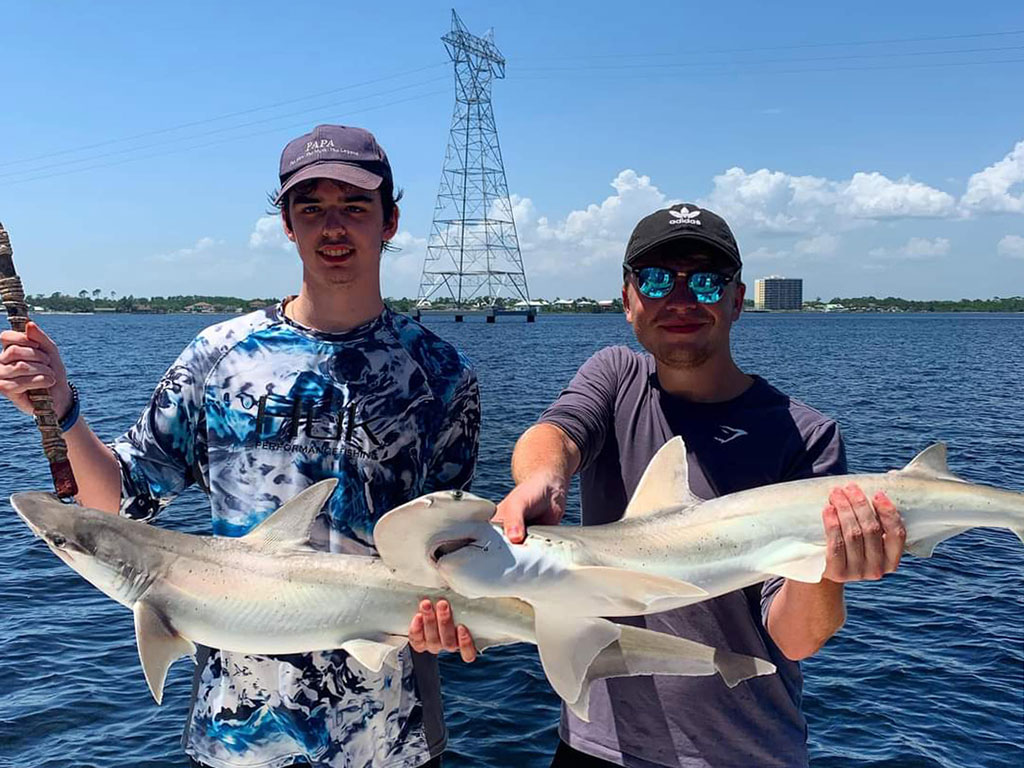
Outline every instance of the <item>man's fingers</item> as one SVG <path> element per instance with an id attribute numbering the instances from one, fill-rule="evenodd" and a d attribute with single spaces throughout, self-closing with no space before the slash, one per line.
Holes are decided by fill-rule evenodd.
<path id="1" fill-rule="evenodd" d="M 452 615 L 450 604 L 445 600 L 439 600 L 436 607 L 437 623 L 439 638 L 441 645 L 445 650 L 454 652 L 460 649 L 455 624 Z"/>
<path id="2" fill-rule="evenodd" d="M 437 619 L 432 602 L 425 599 L 420 603 L 420 614 L 423 620 L 424 637 L 427 650 L 432 653 L 438 654 L 442 647 L 438 630 Z"/>
<path id="3" fill-rule="evenodd" d="M 38 374 L 33 375 L 8 378 L 0 376 L 0 392 L 7 395 L 17 395 L 33 389 L 48 389 L 54 385 L 55 381 L 53 375 Z"/>
<path id="4" fill-rule="evenodd" d="M 825 528 L 827 553 L 825 577 L 837 581 L 841 580 L 847 569 L 846 550 L 837 510 L 833 505 L 827 504 L 823 511 L 823 521 Z"/>
<path id="5" fill-rule="evenodd" d="M 420 613 L 416 613 L 411 621 L 408 633 L 408 638 L 410 646 L 415 651 L 421 653 L 427 651 L 427 646 L 424 633 L 424 628 L 423 617 Z"/>
<path id="6" fill-rule="evenodd" d="M 26 330 L 28 338 L 49 354 L 54 355 L 59 354 L 55 342 L 35 323 L 30 321 L 26 326 Z"/>
<path id="7" fill-rule="evenodd" d="M 475 661 L 478 653 L 473 639 L 468 629 L 463 625 L 457 625 L 458 648 L 463 661 L 469 663 Z"/>
<path id="8" fill-rule="evenodd" d="M 507 498 L 499 504 L 493 522 L 501 523 L 505 535 L 512 543 L 521 544 L 525 539 L 525 528 L 524 511 L 522 506 Z"/>
<path id="9" fill-rule="evenodd" d="M 0 333 L 0 343 L 5 348 L 12 346 L 40 347 L 38 343 L 31 340 L 26 333 L 10 330 L 5 330 Z"/>
<path id="10" fill-rule="evenodd" d="M 906 529 L 902 517 L 893 502 L 882 492 L 878 492 L 874 497 L 874 505 L 883 526 L 885 572 L 892 572 L 897 569 L 905 547 L 906 537 Z"/>
<path id="11" fill-rule="evenodd" d="M 883 527 L 878 515 L 871 502 L 857 484 L 851 484 L 846 487 L 846 494 L 849 499 L 863 536 L 864 565 L 861 575 L 864 579 L 873 580 L 881 579 L 885 572 L 885 553 L 883 541 Z"/>
<path id="12" fill-rule="evenodd" d="M 847 567 L 844 576 L 844 580 L 856 579 L 863 572 L 864 560 L 863 534 L 852 505 L 843 488 L 834 488 L 829 497 L 829 501 L 836 510 L 842 531 Z"/>

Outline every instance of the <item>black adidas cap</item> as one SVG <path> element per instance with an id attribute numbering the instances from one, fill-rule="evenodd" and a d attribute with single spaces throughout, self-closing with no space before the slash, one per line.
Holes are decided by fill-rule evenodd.
<path id="1" fill-rule="evenodd" d="M 687 255 L 698 253 L 719 256 L 738 272 L 742 266 L 738 245 L 727 223 L 717 214 L 689 203 L 684 203 L 652 213 L 641 220 L 634 229 L 627 246 L 623 266 L 631 267 L 637 265 L 643 257 L 651 255 L 656 249 L 667 255 Z"/>

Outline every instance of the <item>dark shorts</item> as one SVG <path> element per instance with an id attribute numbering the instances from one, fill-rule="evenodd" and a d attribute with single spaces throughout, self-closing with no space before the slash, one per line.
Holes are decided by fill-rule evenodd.
<path id="1" fill-rule="evenodd" d="M 608 767 L 621 768 L 617 764 L 577 751 L 561 740 L 559 744 L 551 764 L 551 768 L 604 768 Z"/>
<path id="2" fill-rule="evenodd" d="M 432 759 L 428 762 L 422 765 L 422 768 L 442 768 L 441 756 L 439 756 Z M 206 764 L 199 762 L 192 758 L 189 758 L 189 762 L 190 768 L 210 768 Z M 311 768 L 310 763 L 294 763 L 287 767 L 290 768 Z"/>

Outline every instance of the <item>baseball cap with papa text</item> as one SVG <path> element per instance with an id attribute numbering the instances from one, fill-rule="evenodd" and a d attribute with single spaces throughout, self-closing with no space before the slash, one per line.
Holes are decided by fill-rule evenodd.
<path id="1" fill-rule="evenodd" d="M 635 267 L 657 254 L 666 257 L 699 254 L 711 256 L 721 260 L 734 272 L 739 271 L 742 266 L 738 245 L 727 223 L 717 214 L 690 203 L 685 203 L 657 211 L 643 218 L 634 229 L 627 246 L 623 266 Z"/>
<path id="2" fill-rule="evenodd" d="M 391 167 L 385 153 L 371 133 L 361 128 L 336 125 L 318 125 L 311 132 L 288 142 L 281 155 L 279 175 L 281 187 L 273 203 L 279 204 L 286 193 L 296 185 L 309 179 L 324 178 L 348 183 L 361 188 L 371 190 L 379 188 L 385 180 L 393 184 Z"/>

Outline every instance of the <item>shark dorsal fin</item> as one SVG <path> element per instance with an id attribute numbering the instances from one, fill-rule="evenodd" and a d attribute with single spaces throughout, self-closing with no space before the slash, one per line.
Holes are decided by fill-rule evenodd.
<path id="1" fill-rule="evenodd" d="M 327 478 L 307 488 L 292 498 L 251 530 L 241 539 L 264 550 L 299 548 L 307 547 L 313 524 L 324 505 L 330 497 L 339 481 L 335 478 Z"/>
<path id="2" fill-rule="evenodd" d="M 916 475 L 920 477 L 959 481 L 964 481 L 950 472 L 947 461 L 947 446 L 941 442 L 937 442 L 922 451 L 899 472 L 906 474 Z"/>
<path id="3" fill-rule="evenodd" d="M 692 506 L 702 501 L 691 492 L 688 479 L 687 451 L 683 439 L 677 436 L 668 441 L 653 457 L 647 467 L 623 515 L 623 519 L 642 517 L 667 508 Z"/>

